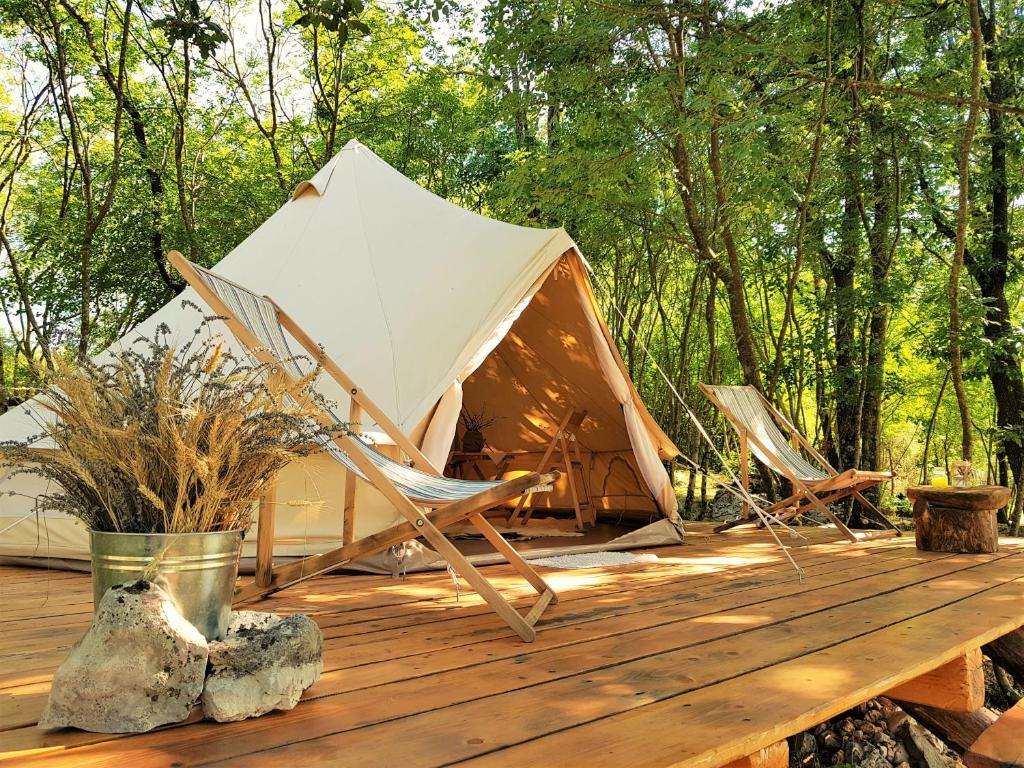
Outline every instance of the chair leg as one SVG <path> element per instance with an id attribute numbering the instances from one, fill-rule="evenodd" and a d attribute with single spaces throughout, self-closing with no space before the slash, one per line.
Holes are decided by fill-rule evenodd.
<path id="1" fill-rule="evenodd" d="M 271 583 L 273 576 L 273 552 L 277 489 L 275 483 L 260 500 L 257 522 L 257 549 L 254 582 L 261 587 L 265 587 Z"/>
<path id="2" fill-rule="evenodd" d="M 507 624 L 524 642 L 532 642 L 536 637 L 536 631 L 528 618 L 535 622 L 540 614 L 533 615 L 533 611 L 524 618 L 466 558 L 442 532 L 428 520 L 424 520 L 424 524 L 419 526 L 419 532 L 431 545 Z M 538 606 L 543 601 L 545 606 L 552 599 L 545 593 L 538 602 Z"/>
<path id="3" fill-rule="evenodd" d="M 758 521 L 755 519 L 749 519 L 741 517 L 734 520 L 723 523 L 715 527 L 713 531 L 717 533 L 721 533 L 743 525 L 755 525 Z"/>
<path id="4" fill-rule="evenodd" d="M 774 515 L 779 510 L 783 510 L 787 507 L 791 506 L 799 501 L 801 494 L 793 494 L 785 498 L 772 504 L 761 512 L 767 515 Z"/>
<path id="5" fill-rule="evenodd" d="M 814 507 L 835 525 L 840 532 L 853 543 L 857 543 L 860 541 L 853 532 L 811 491 L 807 490 L 805 497 L 807 504 Z"/>
<path id="6" fill-rule="evenodd" d="M 741 517 L 734 520 L 719 525 L 714 528 L 714 532 L 723 532 L 742 525 L 762 525 L 760 518 L 753 514 L 748 517 Z M 800 498 L 800 494 L 794 494 L 769 506 L 762 511 L 765 515 L 774 516 L 776 510 L 783 509 L 791 504 L 795 501 Z M 789 518 L 784 515 L 779 515 L 780 522 Z"/>
<path id="7" fill-rule="evenodd" d="M 902 531 L 893 523 L 872 503 L 858 490 L 855 490 L 852 495 L 872 517 L 884 526 L 897 532 L 896 536 L 902 536 Z"/>
<path id="8" fill-rule="evenodd" d="M 876 519 L 886 527 L 894 531 L 899 536 L 903 533 L 890 521 L 867 499 L 860 492 L 866 488 L 860 486 L 855 486 L 850 488 L 834 492 L 822 498 L 818 496 L 808 489 L 807 494 L 802 494 L 804 507 L 813 506 L 835 524 L 840 531 L 853 542 L 859 541 L 846 525 L 841 522 L 829 509 L 830 505 L 850 496 L 852 496 L 860 502 L 868 512 L 870 516 Z M 795 514 L 803 514 L 802 509 L 798 508 Z M 790 515 L 787 519 L 796 515 Z"/>
<path id="9" fill-rule="evenodd" d="M 749 449 L 746 430 L 740 431 L 740 480 L 745 494 L 742 505 L 742 517 L 746 520 L 750 520 L 752 515 L 749 503 L 746 499 L 749 494 Z"/>
<path id="10" fill-rule="evenodd" d="M 504 539 L 501 535 L 481 513 L 469 517 L 469 521 L 477 528 L 500 554 L 504 556 L 518 573 L 540 594 L 547 592 L 552 593 L 551 603 L 558 603 L 557 594 L 527 561 L 520 554 L 509 542 Z"/>
<path id="11" fill-rule="evenodd" d="M 859 539 L 850 530 L 822 501 L 812 494 L 801 497 L 801 503 L 796 507 L 772 517 L 772 522 L 783 524 L 805 515 L 809 507 L 813 507 L 828 520 L 853 543 L 858 543 Z M 763 527 L 764 523 L 760 522 L 759 526 Z"/>

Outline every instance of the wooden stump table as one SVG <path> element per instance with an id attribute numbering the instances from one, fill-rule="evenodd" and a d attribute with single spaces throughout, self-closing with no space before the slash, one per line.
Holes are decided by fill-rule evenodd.
<path id="1" fill-rule="evenodd" d="M 968 553 L 990 553 L 998 551 L 998 531 L 996 513 L 1009 501 L 1010 489 L 1002 486 L 985 486 L 969 488 L 919 486 L 908 489 L 907 496 L 913 503 L 917 549 L 925 551 Z"/>

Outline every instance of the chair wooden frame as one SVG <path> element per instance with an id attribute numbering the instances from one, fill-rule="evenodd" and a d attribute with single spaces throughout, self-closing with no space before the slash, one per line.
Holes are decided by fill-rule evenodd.
<path id="1" fill-rule="evenodd" d="M 839 472 L 825 459 L 781 412 L 777 409 L 755 388 L 751 388 L 779 427 L 789 433 L 795 449 L 803 448 L 827 473 L 828 477 L 818 480 L 801 479 L 750 431 L 747 426 L 715 393 L 714 387 L 699 383 L 700 390 L 723 415 L 738 433 L 740 456 L 740 481 L 745 491 L 749 492 L 749 455 L 751 444 L 769 461 L 770 469 L 786 478 L 792 486 L 792 494 L 762 510 L 770 521 L 783 523 L 798 517 L 813 508 L 824 516 L 847 538 L 856 543 L 859 539 L 828 507 L 851 496 L 858 501 L 871 517 L 900 536 L 900 530 L 890 521 L 862 493 L 893 477 L 890 471 L 875 472 L 852 469 Z M 760 524 L 760 520 L 751 514 L 748 503 L 744 502 L 742 516 L 736 520 L 717 526 L 714 531 L 721 532 L 743 524 Z"/>
<path id="2" fill-rule="evenodd" d="M 537 634 L 534 626 L 550 603 L 557 603 L 557 594 L 529 564 L 492 526 L 482 513 L 495 506 L 522 496 L 532 489 L 555 482 L 559 473 L 530 473 L 456 501 L 428 505 L 435 508 L 428 512 L 402 492 L 365 453 L 351 434 L 346 433 L 334 438 L 334 443 L 342 449 L 373 486 L 378 489 L 407 521 L 359 539 L 354 538 L 356 474 L 347 470 L 342 547 L 277 566 L 273 566 L 274 504 L 272 494 L 261 500 L 257 529 L 257 561 L 255 582 L 235 588 L 234 603 L 262 597 L 400 543 L 422 536 L 524 641 L 531 642 Z M 392 438 L 414 467 L 436 475 L 440 473 L 413 443 L 343 370 L 268 296 L 262 296 L 274 308 L 279 324 L 319 363 L 323 371 L 347 391 L 351 399 L 350 419 L 358 423 L 364 413 Z M 467 519 L 531 586 L 540 596 L 525 615 L 516 610 L 443 533 L 442 529 Z M 204 281 L 196 267 L 177 251 L 170 251 L 167 258 L 256 360 L 270 367 L 271 373 L 293 383 L 295 379 L 236 315 Z M 324 412 L 322 420 L 325 425 L 333 423 Z"/>
<path id="3" fill-rule="evenodd" d="M 535 471 L 542 474 L 552 468 L 552 457 L 556 449 L 560 447 L 567 483 L 572 501 L 578 529 L 582 531 L 588 526 L 596 525 L 596 516 L 590 495 L 587 471 L 580 452 L 577 432 L 587 417 L 587 412 L 583 410 L 570 409 L 563 418 L 549 442 Z M 528 523 L 534 511 L 531 507 L 520 522 L 519 516 L 529 501 L 529 496 L 522 496 L 508 519 L 509 526 Z M 580 475 L 581 487 L 577 489 L 574 466 L 580 466 Z"/>

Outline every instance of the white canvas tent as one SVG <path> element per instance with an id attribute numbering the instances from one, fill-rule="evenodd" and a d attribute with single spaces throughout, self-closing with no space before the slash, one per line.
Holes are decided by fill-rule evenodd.
<path id="1" fill-rule="evenodd" d="M 647 411 L 627 375 L 599 311 L 581 255 L 566 231 L 525 228 L 488 219 L 453 205 L 411 182 L 358 142 L 352 141 L 309 181 L 299 184 L 289 201 L 215 267 L 216 272 L 274 298 L 415 442 L 439 469 L 458 440 L 461 408 L 483 409 L 501 418 L 486 432 L 490 446 L 521 458 L 509 465 L 505 476 L 531 469 L 566 411 L 575 408 L 589 412 L 578 437 L 587 457 L 591 498 L 596 509 L 647 521 L 667 518 L 672 524 L 659 527 L 669 536 L 678 522 L 672 486 L 661 462 L 679 453 Z M 345 474 L 326 457 L 315 457 L 286 469 L 278 485 L 275 555 L 308 555 L 337 545 L 340 541 Z M 40 479 L 24 476 L 0 478 L 0 557 L 45 557 L 72 560 L 88 560 L 88 539 L 81 525 L 67 517 L 36 515 L 34 498 L 47 490 Z M 198 300 L 190 289 L 154 314 L 123 341 L 151 335 L 161 322 L 183 339 L 191 335 L 200 318 L 181 299 Z M 372 487 L 357 488 L 357 538 L 394 522 L 395 514 Z M 0 441 L 23 439 L 39 431 L 29 403 L 0 416 Z M 347 395 L 325 382 L 323 393 L 347 414 Z M 543 500 L 548 507 L 572 506 L 558 489 Z"/>

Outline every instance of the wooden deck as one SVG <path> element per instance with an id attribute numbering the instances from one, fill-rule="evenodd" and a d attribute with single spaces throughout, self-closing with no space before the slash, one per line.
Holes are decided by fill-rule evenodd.
<path id="1" fill-rule="evenodd" d="M 91 597 L 87 575 L 0 568 L 3 618 L 0 644 L 0 763 L 24 765 L 195 766 L 449 766 L 718 766 L 743 757 L 933 669 L 1024 624 L 1024 540 L 1005 540 L 998 555 L 952 555 L 917 552 L 911 537 L 874 539 L 855 545 L 839 541 L 834 531 L 816 528 L 794 554 L 806 573 L 802 583 L 762 531 L 707 535 L 709 528 L 690 524 L 689 545 L 653 550 L 659 561 L 616 568 L 547 572 L 562 600 L 544 616 L 536 643 L 523 644 L 470 593 L 457 600 L 446 574 L 417 574 L 402 580 L 372 576 L 328 576 L 309 582 L 261 604 L 266 610 L 312 613 L 325 631 L 325 673 L 295 710 L 230 725 L 198 721 L 128 738 L 67 730 L 45 734 L 34 728 L 53 670 L 90 621 Z M 528 599 L 506 569 L 485 569 L 508 593 Z"/>

